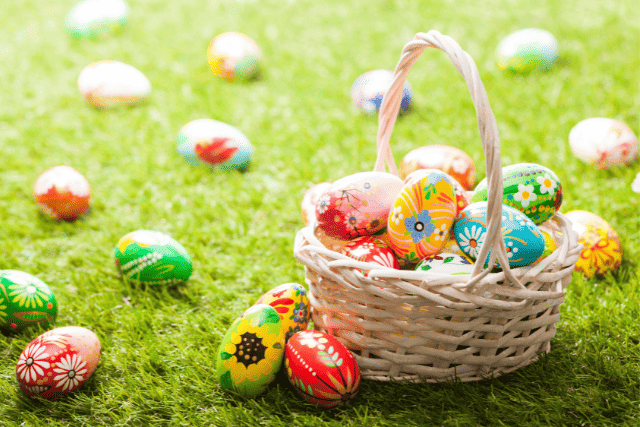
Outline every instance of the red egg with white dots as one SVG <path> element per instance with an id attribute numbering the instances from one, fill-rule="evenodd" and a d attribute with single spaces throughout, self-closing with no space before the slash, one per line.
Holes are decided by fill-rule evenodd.
<path id="1" fill-rule="evenodd" d="M 285 365 L 287 377 L 296 390 L 305 400 L 322 408 L 335 408 L 343 405 L 351 400 L 357 394 L 360 384 L 360 370 L 352 353 L 336 338 L 324 332 L 307 330 L 296 333 L 289 340 L 285 348 Z"/>
<path id="2" fill-rule="evenodd" d="M 55 166 L 42 173 L 36 181 L 34 187 L 34 197 L 41 210 L 46 214 L 59 221 L 64 220 L 68 221 L 77 219 L 88 211 L 90 207 L 91 193 L 89 183 L 83 175 L 75 169 L 69 166 Z"/>

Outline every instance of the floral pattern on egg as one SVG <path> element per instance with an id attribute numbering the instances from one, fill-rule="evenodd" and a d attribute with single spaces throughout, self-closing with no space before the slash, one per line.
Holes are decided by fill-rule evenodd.
<path id="1" fill-rule="evenodd" d="M 348 242 L 343 251 L 344 254 L 359 261 L 377 264 L 388 268 L 399 269 L 400 267 L 391 248 L 382 240 L 373 236 L 364 236 Z M 368 276 L 368 271 L 359 270 L 363 275 Z"/>
<path id="2" fill-rule="evenodd" d="M 310 318 L 310 305 L 306 289 L 301 285 L 294 283 L 287 283 L 276 287 L 263 295 L 257 300 L 255 304 L 266 304 L 272 306 L 279 315 L 285 332 L 285 342 L 296 332 L 306 329 Z"/>

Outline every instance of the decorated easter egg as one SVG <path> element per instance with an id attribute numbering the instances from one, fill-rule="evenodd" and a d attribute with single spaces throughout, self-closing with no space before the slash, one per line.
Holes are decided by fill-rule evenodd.
<path id="1" fill-rule="evenodd" d="M 315 184 L 307 190 L 302 200 L 301 206 L 303 221 L 306 226 L 313 219 L 315 223 L 315 211 L 317 202 L 319 198 L 329 187 L 332 183 L 326 182 Z"/>
<path id="2" fill-rule="evenodd" d="M 578 241 L 584 246 L 580 258 L 576 263 L 575 270 L 589 278 L 598 275 L 602 275 L 619 267 L 622 260 L 622 247 L 620 239 L 615 230 L 610 226 L 606 220 L 590 212 L 576 210 L 565 213 L 565 215 L 572 223 L 572 229 L 578 233 L 579 237 Z"/>
<path id="3" fill-rule="evenodd" d="M 91 64 L 84 68 L 78 77 L 78 86 L 81 93 L 90 104 L 99 109 L 111 108 L 123 105 L 132 105 L 142 102 L 147 96 L 151 89 L 151 84 L 144 74 L 132 66 L 118 61 L 102 60 Z"/>
<path id="4" fill-rule="evenodd" d="M 48 285 L 36 277 L 22 271 L 10 270 L 0 270 L 0 329 L 11 330 L 21 330 L 28 326 L 40 323 L 52 323 L 57 315 L 57 304 L 56 299 Z"/>
<path id="5" fill-rule="evenodd" d="M 358 77 L 354 82 L 351 89 L 351 96 L 354 104 L 363 112 L 367 114 L 375 114 L 380 109 L 383 98 L 393 82 L 394 71 L 380 69 L 366 72 Z M 405 81 L 403 88 L 402 97 L 400 108 L 401 111 L 407 111 L 411 105 L 412 89 L 408 82 Z"/>
<path id="6" fill-rule="evenodd" d="M 245 397 L 254 397 L 263 392 L 274 379 L 281 366 L 284 355 L 285 332 L 279 315 L 274 307 L 264 304 L 257 304 L 246 310 L 230 327 L 221 342 L 217 352 L 216 374 L 223 389 L 233 391 Z"/>
<path id="7" fill-rule="evenodd" d="M 606 169 L 611 167 L 628 165 L 638 159 L 638 141 L 636 136 L 626 124 L 613 119 L 596 117 L 583 120 L 574 126 L 569 133 L 569 144 L 574 155 L 584 162 L 595 166 L 601 169 Z"/>
<path id="8" fill-rule="evenodd" d="M 455 227 L 452 227 L 450 238 L 441 249 L 441 253 L 449 253 L 467 257 L 467 255 L 460 248 L 456 240 L 454 231 Z"/>
<path id="9" fill-rule="evenodd" d="M 553 231 L 544 229 L 540 224 L 539 229 L 542 234 L 545 243 L 545 247 L 543 252 L 541 256 L 536 261 L 536 263 L 541 261 L 546 258 L 558 248 L 557 243 L 555 235 Z"/>
<path id="10" fill-rule="evenodd" d="M 396 259 L 395 254 L 389 246 L 389 245 L 379 238 L 374 236 L 363 236 L 350 241 L 346 245 L 343 251 L 344 254 L 359 261 L 376 264 L 389 268 L 400 269 L 399 263 Z M 361 271 L 366 277 L 369 272 Z"/>
<path id="11" fill-rule="evenodd" d="M 253 147 L 246 136 L 235 127 L 212 119 L 198 119 L 188 123 L 179 132 L 177 140 L 177 151 L 191 164 L 197 166 L 205 166 L 212 169 L 217 168 L 224 170 L 237 169 L 243 170 L 248 167 L 253 151 Z"/>
<path id="12" fill-rule="evenodd" d="M 413 150 L 406 154 L 399 166 L 399 171 L 400 177 L 404 179 L 411 173 L 417 170 L 424 169 L 437 169 L 448 174 L 453 178 L 466 190 L 472 190 L 476 182 L 476 168 L 472 159 L 463 151 L 457 148 L 445 145 L 434 144 L 420 147 Z"/>
<path id="13" fill-rule="evenodd" d="M 74 6 L 67 15 L 65 21 L 65 27 L 70 34 L 75 37 L 87 37 L 91 38 L 106 35 L 119 30 L 126 25 L 129 11 L 129 5 L 123 0 L 83 0 Z"/>
<path id="14" fill-rule="evenodd" d="M 155 285 L 163 285 L 180 283 L 188 280 L 193 270 L 191 258 L 183 246 L 171 237 L 158 231 L 142 230 L 137 230 L 122 237 L 117 244 L 114 252 L 115 262 L 122 274 L 129 279 Z"/>
<path id="15" fill-rule="evenodd" d="M 285 342 L 298 331 L 306 329 L 310 318 L 310 307 L 307 292 L 303 286 L 295 283 L 285 283 L 269 291 L 259 298 L 255 304 L 265 304 L 274 308 L 279 315 L 285 334 Z"/>
<path id="16" fill-rule="evenodd" d="M 503 185 L 504 189 L 503 204 L 514 208 L 522 212 L 533 220 L 535 224 L 540 224 L 553 216 L 560 207 L 563 199 L 562 185 L 554 172 L 543 166 L 531 163 L 522 163 L 503 167 Z M 487 179 L 485 178 L 478 184 L 472 198 L 472 202 L 487 201 L 488 197 Z"/>
<path id="17" fill-rule="evenodd" d="M 43 334 L 32 341 L 21 354 L 17 363 L 16 374 L 18 384 L 24 393 L 31 397 L 39 397 L 47 399 L 56 399 L 77 390 L 88 380 L 95 371 L 99 362 L 101 348 L 99 339 L 94 333 L 86 328 L 72 326 L 54 329 Z"/>
<path id="18" fill-rule="evenodd" d="M 85 177 L 79 172 L 70 166 L 56 166 L 47 170 L 40 175 L 36 181 L 34 187 L 34 197 L 41 210 L 46 214 L 57 220 L 75 220 L 88 211 L 90 207 L 91 193 L 89 184 Z"/>
<path id="19" fill-rule="evenodd" d="M 441 252 L 441 253 L 420 261 L 416 267 L 415 271 L 429 271 L 430 273 L 452 275 L 471 275 L 475 262 L 465 255 L 461 255 L 452 253 Z"/>
<path id="20" fill-rule="evenodd" d="M 517 31 L 509 35 L 502 40 L 498 46 L 496 54 L 499 68 L 518 73 L 528 73 L 535 69 L 544 70 L 548 69 L 557 61 L 559 48 L 557 39 L 550 33 L 544 30 L 532 28 Z"/>
<path id="21" fill-rule="evenodd" d="M 402 186 L 402 180 L 396 176 L 385 172 L 361 172 L 343 178 L 333 183 L 318 200 L 316 207 L 316 214 L 318 225 L 329 236 L 342 239 L 351 239 L 361 236 L 374 234 L 385 227 L 391 206 Z"/>
<path id="22" fill-rule="evenodd" d="M 537 226 L 525 215 L 519 211 L 509 206 L 502 205 L 502 234 L 504 239 L 510 267 L 519 267 L 529 265 L 538 260 L 545 250 L 545 240 Z M 456 219 L 454 230 L 455 237 L 459 246 L 465 254 L 476 260 L 478 256 L 487 232 L 486 224 L 487 202 L 473 203 L 463 210 Z M 487 265 L 490 254 L 490 251 L 484 264 Z"/>
<path id="23" fill-rule="evenodd" d="M 354 357 L 348 349 L 336 338 L 326 333 L 318 331 L 304 331 L 296 333 L 288 342 L 285 351 L 285 365 L 287 376 L 298 393 L 307 401 L 320 407 L 327 408 L 333 408 L 341 406 L 349 401 L 357 394 L 360 384 L 360 370 Z"/>
<path id="24" fill-rule="evenodd" d="M 472 192 L 466 191 L 456 179 L 447 174 L 451 180 L 455 183 L 454 189 L 456 200 L 456 216 L 467 206 L 471 203 L 471 196 Z M 445 173 L 437 169 L 417 169 L 406 176 L 403 182 L 405 186 L 410 183 L 414 183 L 434 172 L 438 172 Z"/>
<path id="25" fill-rule="evenodd" d="M 419 180 L 410 182 L 404 186 L 395 201 L 389 215 L 387 228 L 389 243 L 395 253 L 410 262 L 414 263 L 438 253 L 448 239 L 455 216 L 456 211 L 455 180 L 440 171 L 434 170 Z"/>
<path id="26" fill-rule="evenodd" d="M 252 79 L 258 76 L 260 71 L 260 63 L 262 55 L 258 45 L 249 37 L 244 34 L 236 32 L 227 32 L 219 35 L 213 39 L 209 45 L 207 52 L 209 65 L 215 74 L 229 81 L 239 80 L 247 80 Z"/>
<path id="27" fill-rule="evenodd" d="M 314 235 L 320 242 L 324 247 L 334 252 L 343 253 L 343 249 L 349 241 L 332 237 L 326 234 L 320 227 L 316 226 L 314 229 Z"/>

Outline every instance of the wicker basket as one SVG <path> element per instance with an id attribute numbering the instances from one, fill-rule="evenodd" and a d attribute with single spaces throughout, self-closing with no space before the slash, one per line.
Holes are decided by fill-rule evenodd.
<path id="1" fill-rule="evenodd" d="M 391 174 L 398 174 L 388 141 L 399 110 L 404 81 L 412 65 L 427 47 L 440 49 L 447 53 L 467 83 L 475 107 L 486 160 L 488 187 L 487 234 L 478 258 L 483 260 L 491 249 L 491 259 L 487 269 L 476 262 L 472 275 L 466 277 L 390 269 L 379 265 L 360 262 L 326 248 L 314 237 L 314 222 L 297 233 L 294 250 L 295 258 L 304 265 L 315 327 L 335 336 L 354 353 L 364 378 L 376 380 L 394 380 L 418 382 L 434 382 L 452 380 L 473 381 L 510 372 L 536 361 L 540 352 L 548 352 L 559 318 L 559 306 L 564 300 L 564 288 L 570 283 L 572 271 L 582 249 L 568 219 L 558 212 L 550 221 L 558 239 L 558 248 L 544 260 L 532 266 L 510 269 L 501 230 L 503 182 L 498 129 L 474 60 L 453 39 L 436 31 L 419 34 L 404 47 L 392 85 L 384 99 L 380 110 L 375 171 L 385 171 L 385 161 Z M 501 272 L 491 273 L 497 259 L 504 268 Z M 367 278 L 357 270 L 368 270 Z"/>

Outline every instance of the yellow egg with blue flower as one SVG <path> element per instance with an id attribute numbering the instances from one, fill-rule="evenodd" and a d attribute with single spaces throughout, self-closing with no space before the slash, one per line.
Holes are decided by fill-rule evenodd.
<path id="1" fill-rule="evenodd" d="M 234 392 L 244 397 L 254 397 L 262 393 L 273 380 L 281 367 L 284 355 L 284 342 L 285 332 L 278 312 L 271 306 L 264 304 L 257 304 L 246 310 L 231 326 L 222 340 L 217 351 L 216 375 L 223 389 Z"/>

